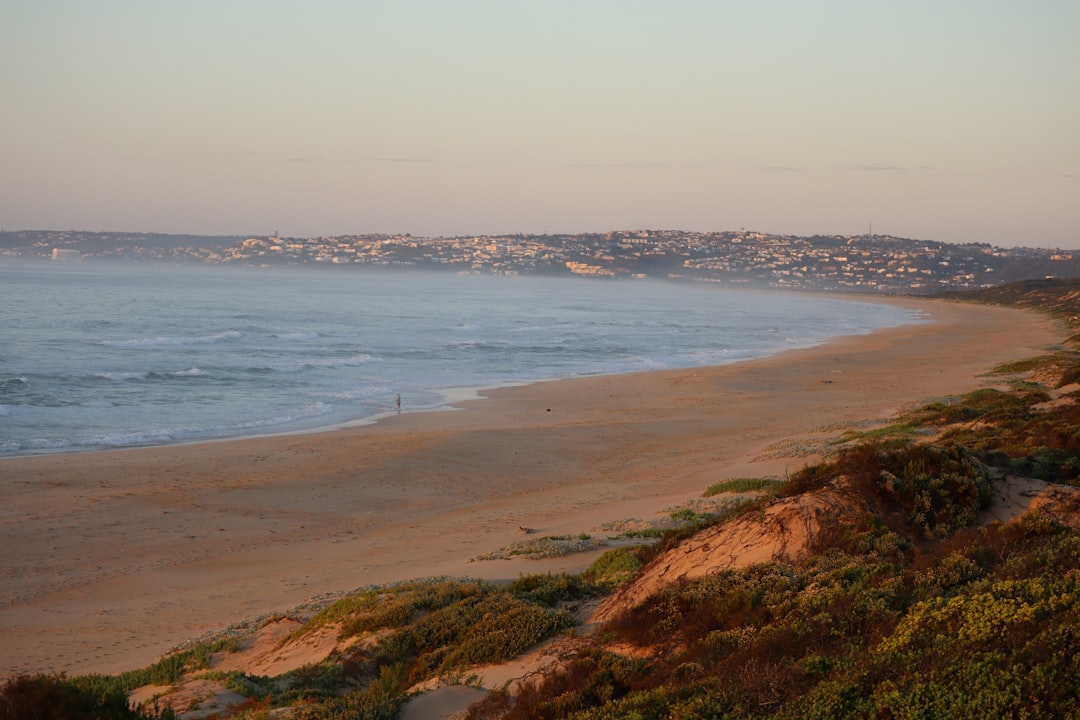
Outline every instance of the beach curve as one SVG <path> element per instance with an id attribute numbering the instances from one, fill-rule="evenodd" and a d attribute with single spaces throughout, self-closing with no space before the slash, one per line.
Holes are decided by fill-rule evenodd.
<path id="1" fill-rule="evenodd" d="M 410 578 L 447 575 L 505 579 L 532 572 L 580 570 L 592 556 L 573 556 L 543 561 L 469 561 L 521 538 L 522 527 L 544 534 L 575 534 L 613 520 L 642 517 L 701 494 L 706 485 L 729 477 L 779 475 L 799 468 L 814 456 L 792 451 L 793 441 L 866 421 L 884 420 L 908 403 L 972 390 L 991 381 L 980 375 L 998 363 L 1037 354 L 1063 335 L 1055 323 L 1030 311 L 907 298 L 894 301 L 926 312 L 933 322 L 888 329 L 753 361 L 715 367 L 581 378 L 485 391 L 483 399 L 462 401 L 453 412 L 407 413 L 367 425 L 320 433 L 104 452 L 0 459 L 5 508 L 0 511 L 3 583 L 0 589 L 0 672 L 114 673 L 147 665 L 179 642 L 239 620 L 288 609 L 315 595 Z"/>

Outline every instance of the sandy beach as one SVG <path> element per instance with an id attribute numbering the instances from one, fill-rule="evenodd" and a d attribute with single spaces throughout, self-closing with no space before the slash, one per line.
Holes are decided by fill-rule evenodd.
<path id="1" fill-rule="evenodd" d="M 289 610 L 312 596 L 397 580 L 442 575 L 510 579 L 524 573 L 583 569 L 597 553 L 543 561 L 471 560 L 523 538 L 523 527 L 537 535 L 589 533 L 605 522 L 647 517 L 699 495 L 710 483 L 734 477 L 782 475 L 812 461 L 814 445 L 868 421 L 883 421 L 910 403 L 964 392 L 999 381 L 979 376 L 998 363 L 1038 354 L 1064 336 L 1061 328 L 1033 312 L 905 298 L 894 302 L 923 309 L 934 322 L 881 331 L 756 361 L 709 368 L 572 379 L 489 391 L 448 411 L 403 414 L 369 425 L 318 433 L 134 450 L 0 459 L 0 570 L 0 678 L 22 671 L 119 672 L 147 665 L 180 642 L 247 618 Z"/>

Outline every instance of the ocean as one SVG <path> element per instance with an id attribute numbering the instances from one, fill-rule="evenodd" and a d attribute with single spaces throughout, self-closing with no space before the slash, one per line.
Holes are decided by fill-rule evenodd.
<path id="1" fill-rule="evenodd" d="M 35 263 L 0 259 L 0 456 L 97 450 L 304 431 L 374 420 L 397 411 L 396 400 L 400 394 L 402 412 L 434 410 L 481 388 L 580 376 L 730 363 L 823 343 L 830 338 L 925 320 L 917 311 L 854 299 L 654 281 L 533 278 L 322 269 L 246 269 L 209 266 L 166 268 L 148 264 Z"/>

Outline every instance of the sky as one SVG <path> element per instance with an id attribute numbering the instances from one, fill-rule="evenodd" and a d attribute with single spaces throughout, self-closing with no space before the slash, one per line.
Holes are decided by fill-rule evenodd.
<path id="1" fill-rule="evenodd" d="M 1080 3 L 1075 0 L 532 0 L 93 0 L 0 0 L 0 229 L 65 229 L 304 237 L 377 232 L 434 235 L 595 232 L 620 229 L 747 230 L 804 235 L 878 233 L 948 242 L 1080 249 Z"/>

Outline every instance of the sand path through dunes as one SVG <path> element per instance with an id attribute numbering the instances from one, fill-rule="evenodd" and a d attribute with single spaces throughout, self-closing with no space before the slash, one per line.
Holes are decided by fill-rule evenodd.
<path id="1" fill-rule="evenodd" d="M 436 575 L 513 578 L 523 573 L 582 569 L 596 554 L 542 561 L 468 561 L 522 538 L 521 526 L 547 535 L 586 532 L 607 521 L 646 516 L 699 494 L 709 483 L 731 477 L 781 474 L 804 465 L 807 458 L 761 454 L 772 444 L 839 424 L 886 418 L 907 403 L 970 390 L 991 381 L 976 376 L 1002 361 L 1035 355 L 1064 335 L 1054 324 L 1031 312 L 933 301 L 897 300 L 925 310 L 935 322 L 856 337 L 763 360 L 713 368 L 573 379 L 491 391 L 453 411 L 405 414 L 371 425 L 320 433 L 149 449 L 0 459 L 0 677 L 19 671 L 118 672 L 144 666 L 181 641 L 250 617 L 288 609 L 315 595 L 383 582 Z"/>

